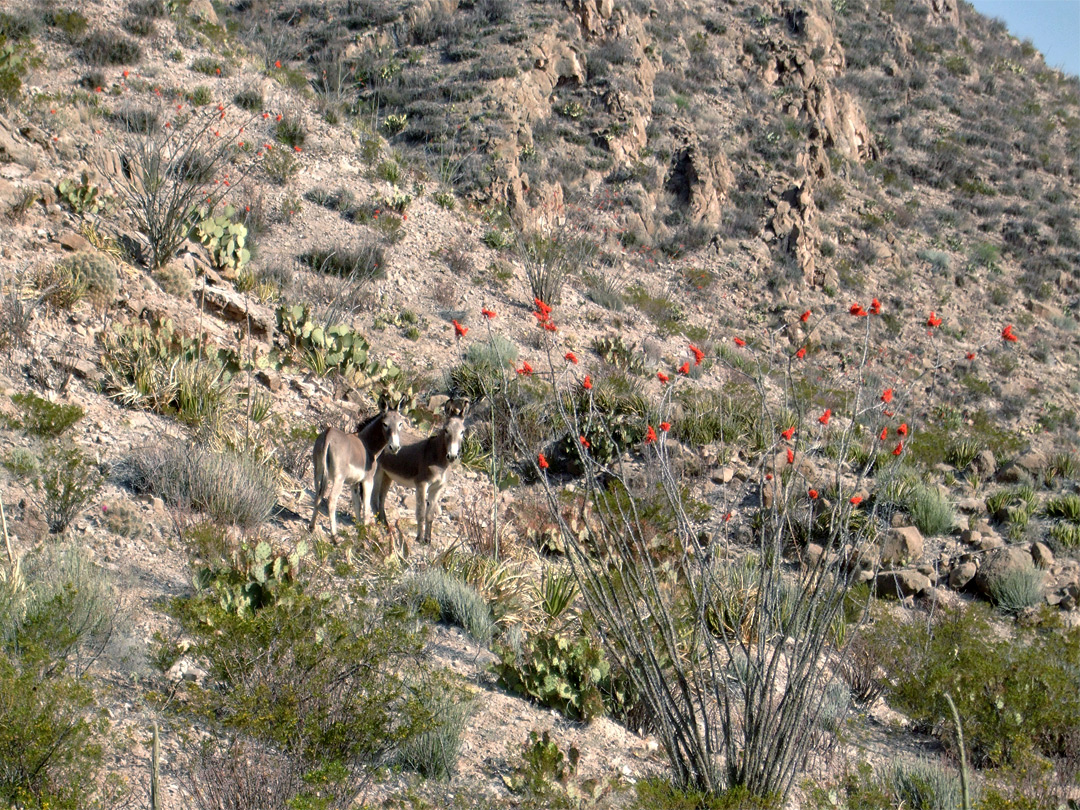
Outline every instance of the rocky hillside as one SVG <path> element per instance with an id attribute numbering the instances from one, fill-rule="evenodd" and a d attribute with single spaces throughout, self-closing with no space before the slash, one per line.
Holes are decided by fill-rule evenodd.
<path id="1" fill-rule="evenodd" d="M 463 0 L 212 3 L 208 0 L 15 0 L 0 10 L 0 473 L 5 545 L 0 573 L 0 696 L 0 786 L 11 806 L 112 806 L 149 800 L 153 725 L 160 727 L 160 807 L 437 806 L 708 806 L 669 787 L 687 778 L 664 752 L 668 736 L 571 577 L 566 559 L 580 537 L 604 562 L 602 514 L 624 498 L 638 510 L 629 530 L 659 577 L 688 638 L 685 560 L 712 560 L 725 584 L 698 629 L 722 639 L 762 605 L 767 536 L 776 536 L 780 591 L 836 568 L 847 594 L 810 670 L 825 677 L 820 710 L 793 734 L 806 743 L 785 807 L 917 807 L 920 783 L 954 807 L 959 755 L 942 693 L 957 696 L 978 807 L 1043 807 L 1077 801 L 1080 579 L 1080 204 L 1080 81 L 1048 68 L 1036 50 L 956 0 L 821 0 L 745 3 Z M 391 489 L 388 528 L 306 529 L 312 506 L 310 448 L 323 425 L 352 429 L 386 393 L 403 404 L 415 439 L 439 427 L 448 397 L 472 400 L 468 436 L 428 546 L 412 542 L 414 494 Z"/>

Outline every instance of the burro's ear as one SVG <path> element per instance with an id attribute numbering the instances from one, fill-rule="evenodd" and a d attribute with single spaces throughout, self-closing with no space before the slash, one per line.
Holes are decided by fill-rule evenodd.
<path id="1" fill-rule="evenodd" d="M 444 411 L 447 416 L 451 418 L 456 417 L 463 418 L 469 406 L 469 399 L 452 399 L 447 401 L 444 407 Z"/>
<path id="2" fill-rule="evenodd" d="M 388 395 L 386 391 L 384 391 L 379 395 L 378 406 L 379 412 L 383 412 L 390 409 L 390 403 Z"/>

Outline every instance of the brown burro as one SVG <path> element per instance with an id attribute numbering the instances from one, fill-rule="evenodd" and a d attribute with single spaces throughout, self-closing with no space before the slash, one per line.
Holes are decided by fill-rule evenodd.
<path id="1" fill-rule="evenodd" d="M 376 509 L 378 520 L 388 525 L 385 509 L 386 494 L 393 482 L 416 490 L 417 543 L 430 543 L 432 524 L 440 512 L 439 499 L 452 467 L 460 456 L 465 428 L 464 419 L 469 400 L 449 400 L 444 408 L 445 422 L 441 429 L 426 439 L 408 444 L 396 452 L 382 454 L 377 465 L 374 488 Z"/>
<path id="2" fill-rule="evenodd" d="M 377 461 L 386 448 L 395 451 L 401 446 L 400 434 L 405 421 L 397 407 L 388 408 L 386 402 L 380 402 L 380 412 L 358 425 L 355 434 L 350 434 L 333 427 L 327 428 L 317 437 L 313 450 L 315 504 L 308 531 L 314 531 L 322 501 L 327 500 L 332 537 L 337 534 L 336 505 L 345 485 L 353 487 L 352 496 L 357 525 L 364 525 L 367 513 L 373 515 L 372 498 Z"/>

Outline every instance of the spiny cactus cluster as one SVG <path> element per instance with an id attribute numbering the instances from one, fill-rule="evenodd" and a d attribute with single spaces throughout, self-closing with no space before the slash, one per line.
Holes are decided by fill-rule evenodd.
<path id="1" fill-rule="evenodd" d="M 69 276 L 74 284 L 83 290 L 84 296 L 97 305 L 104 306 L 109 304 L 116 296 L 118 289 L 118 277 L 115 263 L 106 255 L 92 251 L 79 251 L 61 262 L 63 275 Z"/>

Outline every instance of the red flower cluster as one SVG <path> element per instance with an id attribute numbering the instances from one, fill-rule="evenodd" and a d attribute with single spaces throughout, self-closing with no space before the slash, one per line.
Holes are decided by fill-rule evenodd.
<path id="1" fill-rule="evenodd" d="M 652 425 L 651 424 L 647 426 L 647 432 L 644 441 L 645 444 L 649 444 L 657 441 L 657 435 Z"/>
<path id="2" fill-rule="evenodd" d="M 657 372 L 657 377 L 662 384 L 666 384 L 669 380 L 668 375 L 661 371 Z"/>
<path id="3" fill-rule="evenodd" d="M 737 336 L 733 338 L 733 339 L 736 345 L 740 347 L 744 347 L 746 344 L 746 342 Z"/>
<path id="4" fill-rule="evenodd" d="M 937 317 L 935 312 L 931 311 L 928 318 L 926 323 L 928 327 L 935 328 L 941 325 L 942 321 L 939 317 Z"/>
<path id="5" fill-rule="evenodd" d="M 690 344 L 689 347 L 690 352 L 694 355 L 694 366 L 700 365 L 705 356 L 703 351 L 699 348 L 694 345 L 695 344 Z"/>
<path id="6" fill-rule="evenodd" d="M 541 451 L 538 455 L 538 465 L 540 469 L 549 469 L 549 463 L 544 455 Z"/>
<path id="7" fill-rule="evenodd" d="M 1017 342 L 1018 338 L 1012 331 L 1014 327 L 1012 324 L 1007 324 L 1001 332 L 1001 337 L 1008 342 Z"/>
<path id="8" fill-rule="evenodd" d="M 893 389 L 888 387 L 883 393 L 880 398 L 882 402 L 887 404 L 891 402 L 893 398 Z"/>
<path id="9" fill-rule="evenodd" d="M 523 361 L 523 366 L 519 369 L 516 370 L 519 375 L 532 375 L 534 371 L 528 361 Z"/>
<path id="10" fill-rule="evenodd" d="M 469 329 L 461 324 L 455 319 L 452 322 L 455 332 L 457 339 L 465 336 L 469 330 Z"/>
<path id="11" fill-rule="evenodd" d="M 888 427 L 883 427 L 879 437 L 880 441 L 885 441 L 888 435 Z"/>
<path id="12" fill-rule="evenodd" d="M 801 314 L 800 318 L 801 322 L 807 322 L 812 314 L 812 310 L 808 309 Z"/>
<path id="13" fill-rule="evenodd" d="M 586 375 L 582 383 L 583 389 L 589 390 L 593 387 L 590 375 Z"/>
<path id="14" fill-rule="evenodd" d="M 903 441 L 900 441 L 894 449 L 893 451 L 893 455 L 898 456 L 903 452 L 904 446 Z"/>
<path id="15" fill-rule="evenodd" d="M 678 368 L 678 372 L 684 375 L 688 375 L 690 366 L 688 361 L 686 361 Z"/>
<path id="16" fill-rule="evenodd" d="M 819 422 L 824 425 L 828 425 L 830 419 L 832 414 L 831 409 L 826 409 L 822 415 L 818 419 Z"/>
<path id="17" fill-rule="evenodd" d="M 870 314 L 875 315 L 881 315 L 881 304 L 879 300 L 875 297 L 872 301 L 870 309 Z"/>
<path id="18" fill-rule="evenodd" d="M 867 311 L 861 305 L 857 303 L 853 303 L 850 308 L 849 311 L 851 315 L 860 317 L 868 315 Z"/>
<path id="19" fill-rule="evenodd" d="M 818 491 L 814 488 L 809 489 L 807 494 L 811 500 L 816 500 L 819 495 Z"/>
<path id="20" fill-rule="evenodd" d="M 578 359 L 573 352 L 567 352 L 563 358 L 573 364 L 578 364 Z"/>
<path id="21" fill-rule="evenodd" d="M 584 435 L 580 435 L 579 440 L 580 444 L 586 449 L 591 448 L 591 444 Z"/>
<path id="22" fill-rule="evenodd" d="M 493 319 L 497 316 L 495 312 L 486 308 L 482 308 L 481 313 L 485 318 L 489 320 Z"/>
<path id="23" fill-rule="evenodd" d="M 533 299 L 537 310 L 532 313 L 540 325 L 545 329 L 552 332 L 557 331 L 556 325 L 551 321 L 550 316 L 553 309 L 547 304 L 537 297 Z"/>
<path id="24" fill-rule="evenodd" d="M 862 502 L 863 498 L 859 495 L 854 495 L 848 500 L 852 505 L 857 506 Z"/>
<path id="25" fill-rule="evenodd" d="M 659 426 L 662 432 L 668 432 L 671 426 L 669 422 L 662 421 Z"/>
<path id="26" fill-rule="evenodd" d="M 787 460 L 788 464 L 794 464 L 794 453 L 791 448 L 787 448 L 786 452 Z"/>
<path id="27" fill-rule="evenodd" d="M 781 432 L 781 434 L 786 441 L 791 441 L 796 431 L 796 426 L 792 426 L 787 429 Z"/>
<path id="28" fill-rule="evenodd" d="M 803 345 L 796 353 L 796 358 L 800 360 L 804 358 L 807 352 L 807 347 Z"/>

